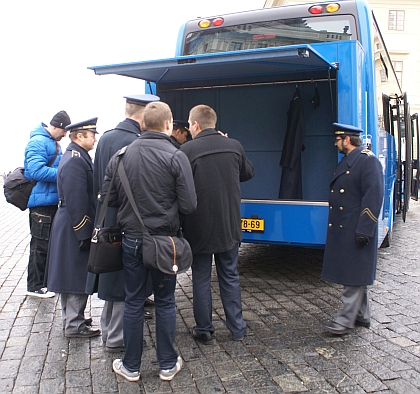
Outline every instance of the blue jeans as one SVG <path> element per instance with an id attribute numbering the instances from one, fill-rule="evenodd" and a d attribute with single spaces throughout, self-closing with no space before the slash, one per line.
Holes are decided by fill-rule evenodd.
<path id="1" fill-rule="evenodd" d="M 123 267 L 124 283 L 126 295 L 124 313 L 124 343 L 126 348 L 123 363 L 125 368 L 132 372 L 139 371 L 140 368 L 143 346 L 144 304 L 147 296 L 146 291 L 146 284 L 149 270 L 144 267 L 142 259 L 142 239 L 135 239 L 123 237 L 122 249 L 123 253 Z M 155 269 L 150 270 L 153 284 L 156 324 L 156 344 L 157 358 L 161 369 L 170 369 L 175 366 L 178 355 L 174 347 L 176 329 L 175 290 L 176 282 L 176 275 L 166 275 Z"/>

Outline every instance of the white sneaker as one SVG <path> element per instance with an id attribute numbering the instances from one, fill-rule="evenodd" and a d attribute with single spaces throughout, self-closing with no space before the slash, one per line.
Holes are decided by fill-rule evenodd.
<path id="1" fill-rule="evenodd" d="M 50 298 L 55 296 L 55 293 L 53 292 L 48 291 L 47 288 L 41 288 L 41 289 L 31 292 L 32 291 L 27 291 L 27 295 L 41 298 Z"/>
<path id="2" fill-rule="evenodd" d="M 126 379 L 131 382 L 135 382 L 139 380 L 140 379 L 140 375 L 138 371 L 134 372 L 131 372 L 126 369 L 123 364 L 121 359 L 115 359 L 113 362 L 113 371 Z"/>
<path id="3" fill-rule="evenodd" d="M 161 380 L 169 381 L 173 379 L 176 374 L 181 370 L 183 363 L 182 358 L 179 356 L 178 355 L 177 361 L 174 367 L 170 369 L 165 369 L 167 370 L 161 369 L 159 375 L 159 376 Z"/>

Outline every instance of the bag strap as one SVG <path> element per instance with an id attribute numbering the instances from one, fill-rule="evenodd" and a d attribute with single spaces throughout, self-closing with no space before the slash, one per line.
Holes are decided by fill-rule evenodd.
<path id="1" fill-rule="evenodd" d="M 54 162 L 58 154 L 59 150 L 59 146 L 57 142 L 55 140 L 56 149 L 55 153 L 52 159 L 48 162 L 47 166 L 50 167 Z"/>
<path id="2" fill-rule="evenodd" d="M 114 180 L 115 176 L 116 175 L 121 157 L 118 157 L 117 161 L 117 165 L 114 170 L 107 192 L 105 196 L 105 199 L 103 200 L 96 227 L 96 229 L 98 229 L 102 227 L 103 223 L 106 213 L 110 196 L 110 194 Z"/>
<path id="3" fill-rule="evenodd" d="M 142 227 L 142 229 L 144 233 L 148 233 L 148 231 L 145 226 L 140 214 L 137 206 L 135 202 L 129 182 L 123 165 L 122 160 L 120 160 L 118 164 L 118 171 L 123 188 L 134 211 Z"/>

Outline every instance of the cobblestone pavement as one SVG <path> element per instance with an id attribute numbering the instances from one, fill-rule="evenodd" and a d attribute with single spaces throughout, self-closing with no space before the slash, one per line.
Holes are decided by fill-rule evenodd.
<path id="1" fill-rule="evenodd" d="M 399 217 L 391 247 L 380 250 L 377 280 L 370 290 L 373 321 L 370 329 L 359 327 L 347 336 L 338 337 L 328 334 L 323 327 L 339 307 L 340 286 L 320 281 L 322 250 L 256 245 L 245 245 L 241 248 L 239 269 L 241 278 L 244 315 L 250 329 L 243 342 L 233 342 L 223 322 L 223 310 L 218 292 L 217 280 L 213 275 L 214 303 L 213 317 L 216 330 L 214 345 L 204 346 L 195 342 L 190 334 L 193 325 L 191 273 L 179 275 L 177 290 L 177 348 L 184 361 L 184 367 L 171 383 L 159 380 L 154 344 L 154 319 L 145 323 L 146 346 L 143 357 L 140 382 L 130 383 L 112 372 L 112 360 L 122 355 L 106 353 L 100 337 L 89 339 L 67 339 L 63 337 L 59 296 L 43 300 L 26 296 L 26 269 L 29 245 L 28 214 L 6 203 L 1 195 L 0 200 L 0 260 L 1 264 L 0 279 L 0 393 L 7 393 L 193 393 L 347 393 L 420 393 L 420 270 L 417 238 L 420 225 L 420 203 L 412 202 L 405 225 Z M 103 302 L 92 296 L 87 309 L 98 326 Z"/>

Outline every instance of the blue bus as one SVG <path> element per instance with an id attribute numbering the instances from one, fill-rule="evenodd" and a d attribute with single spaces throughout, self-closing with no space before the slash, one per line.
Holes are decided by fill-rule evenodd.
<path id="1" fill-rule="evenodd" d="M 400 213 L 404 220 L 411 194 L 417 196 L 418 182 L 417 170 L 418 150 L 418 123 L 415 115 L 411 116 L 406 94 L 402 92 L 376 21 L 366 0 L 343 0 L 276 7 L 190 20 L 180 28 L 175 58 L 91 67 L 97 75 L 114 74 L 145 80 L 147 91 L 158 95 L 171 106 L 175 118 L 187 120 L 190 108 L 198 104 L 208 104 L 218 113 L 218 129 L 241 142 L 256 169 L 255 177 L 242 185 L 242 216 L 243 242 L 314 247 L 324 247 L 326 238 L 329 184 L 340 156 L 335 148 L 332 127 L 333 122 L 350 124 L 364 129 L 363 142 L 382 162 L 385 182 L 385 196 L 379 224 L 380 231 L 379 244 L 389 245 L 395 220 Z M 292 107 L 297 97 L 301 103 L 298 113 Z M 288 193 L 291 178 L 296 192 Z"/>

